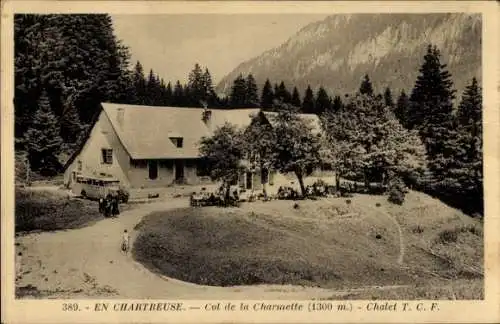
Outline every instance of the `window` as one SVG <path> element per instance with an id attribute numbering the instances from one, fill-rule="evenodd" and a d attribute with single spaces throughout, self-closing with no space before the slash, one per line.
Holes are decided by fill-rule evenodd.
<path id="1" fill-rule="evenodd" d="M 182 148 L 183 146 L 183 138 L 181 137 L 170 137 L 170 139 L 174 145 L 178 148 Z"/>
<path id="2" fill-rule="evenodd" d="M 105 164 L 112 164 L 113 159 L 112 154 L 112 149 L 102 149 L 102 163 Z"/>
<path id="3" fill-rule="evenodd" d="M 79 171 L 82 171 L 82 162 L 80 161 L 77 162 L 78 168 L 77 170 Z"/>

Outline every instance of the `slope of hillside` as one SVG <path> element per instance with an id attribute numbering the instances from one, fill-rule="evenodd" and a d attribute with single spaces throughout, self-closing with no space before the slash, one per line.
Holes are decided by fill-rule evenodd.
<path id="1" fill-rule="evenodd" d="M 413 86 L 428 43 L 436 44 L 443 54 L 443 62 L 447 63 L 459 95 L 473 76 L 481 80 L 481 16 L 477 14 L 353 14 L 328 16 L 325 20 L 307 25 L 283 44 L 243 63 L 221 80 L 217 87 L 217 92 L 228 94 L 233 81 L 239 73 L 253 73 L 260 88 L 268 77 L 273 82 L 285 81 L 288 86 L 297 85 L 302 95 L 307 83 L 316 88 L 322 85 L 332 94 L 350 93 L 357 90 L 364 74 L 368 72 L 376 90 L 382 92 L 386 85 L 399 92 L 401 89 L 410 90 Z"/>
<path id="2" fill-rule="evenodd" d="M 299 202 L 299 208 L 294 208 L 294 201 L 257 202 L 230 209 L 210 208 L 180 209 L 154 213 L 145 217 L 137 227 L 139 235 L 134 245 L 134 256 L 153 271 L 185 281 L 205 285 L 224 286 L 264 284 L 290 284 L 339 289 L 347 289 L 371 286 L 383 286 L 420 285 L 424 283 L 442 284 L 462 280 L 483 280 L 482 262 L 483 252 L 482 224 L 428 196 L 417 192 L 410 192 L 403 206 L 390 205 L 384 196 L 357 195 L 348 203 L 344 198 L 333 198 Z M 474 292 L 476 298 L 481 298 L 481 290 Z"/>

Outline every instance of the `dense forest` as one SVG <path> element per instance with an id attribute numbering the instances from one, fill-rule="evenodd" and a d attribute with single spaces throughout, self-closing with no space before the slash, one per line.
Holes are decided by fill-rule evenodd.
<path id="1" fill-rule="evenodd" d="M 129 49 L 115 37 L 111 17 L 105 14 L 89 15 L 23 15 L 15 15 L 15 126 L 16 152 L 25 154 L 33 171 L 50 176 L 61 172 L 64 159 L 80 145 L 83 137 L 100 111 L 100 102 L 109 102 L 156 106 L 201 107 L 205 106 L 224 109 L 260 107 L 266 110 L 277 110 L 276 102 L 297 107 L 300 112 L 328 116 L 329 126 L 338 125 L 332 129 L 347 130 L 329 138 L 346 138 L 348 129 L 354 141 L 373 139 L 391 129 L 386 126 L 395 120 L 406 130 L 416 133 L 425 147 L 426 171 L 416 179 L 409 177 L 404 180 L 414 188 L 428 192 L 470 213 L 483 211 L 482 136 L 482 102 L 481 87 L 475 78 L 471 80 L 460 101 L 456 104 L 452 78 L 441 58 L 439 50 L 431 45 L 421 53 L 425 56 L 412 90 L 385 89 L 384 93 L 375 93 L 368 74 L 362 81 L 357 94 L 338 94 L 331 96 L 323 86 L 313 90 L 309 85 L 302 95 L 293 85 L 287 87 L 284 82 L 267 79 L 263 87 L 259 90 L 252 74 L 240 75 L 234 80 L 228 97 L 219 97 L 215 92 L 209 69 L 197 63 L 189 73 L 185 85 L 181 81 L 167 82 L 152 70 L 145 72 L 140 62 L 131 63 Z M 349 111 L 358 95 L 370 98 L 379 106 L 389 107 L 394 119 L 372 116 L 362 109 Z M 363 154 L 381 165 L 385 164 L 383 151 L 372 149 L 378 144 L 370 142 Z M 361 132 L 367 124 L 381 126 L 370 127 L 371 133 Z"/>

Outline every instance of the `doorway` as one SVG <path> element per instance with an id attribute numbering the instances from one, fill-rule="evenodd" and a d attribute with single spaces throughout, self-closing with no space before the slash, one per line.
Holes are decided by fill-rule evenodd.
<path id="1" fill-rule="evenodd" d="M 251 172 L 247 172 L 246 175 L 246 189 L 252 189 L 253 181 L 253 173 Z"/>
<path id="2" fill-rule="evenodd" d="M 157 179 L 158 175 L 158 163 L 156 160 L 152 160 L 150 161 L 149 162 L 149 177 L 152 181 L 153 180 Z"/>
<path id="3" fill-rule="evenodd" d="M 175 163 L 175 180 L 176 182 L 183 181 L 184 179 L 184 161 L 182 160 L 176 160 Z"/>

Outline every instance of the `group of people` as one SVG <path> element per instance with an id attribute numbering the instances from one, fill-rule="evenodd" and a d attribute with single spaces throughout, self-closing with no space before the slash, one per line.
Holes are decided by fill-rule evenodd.
<path id="1" fill-rule="evenodd" d="M 294 188 L 286 186 L 280 186 L 277 192 L 277 198 L 280 199 L 294 199 L 298 197 L 300 195 L 299 194 Z"/>
<path id="2" fill-rule="evenodd" d="M 109 194 L 104 198 L 100 198 L 99 201 L 99 212 L 104 215 L 104 217 L 115 217 L 120 214 L 119 209 L 119 200 L 117 196 L 114 196 L 110 194 Z"/>

